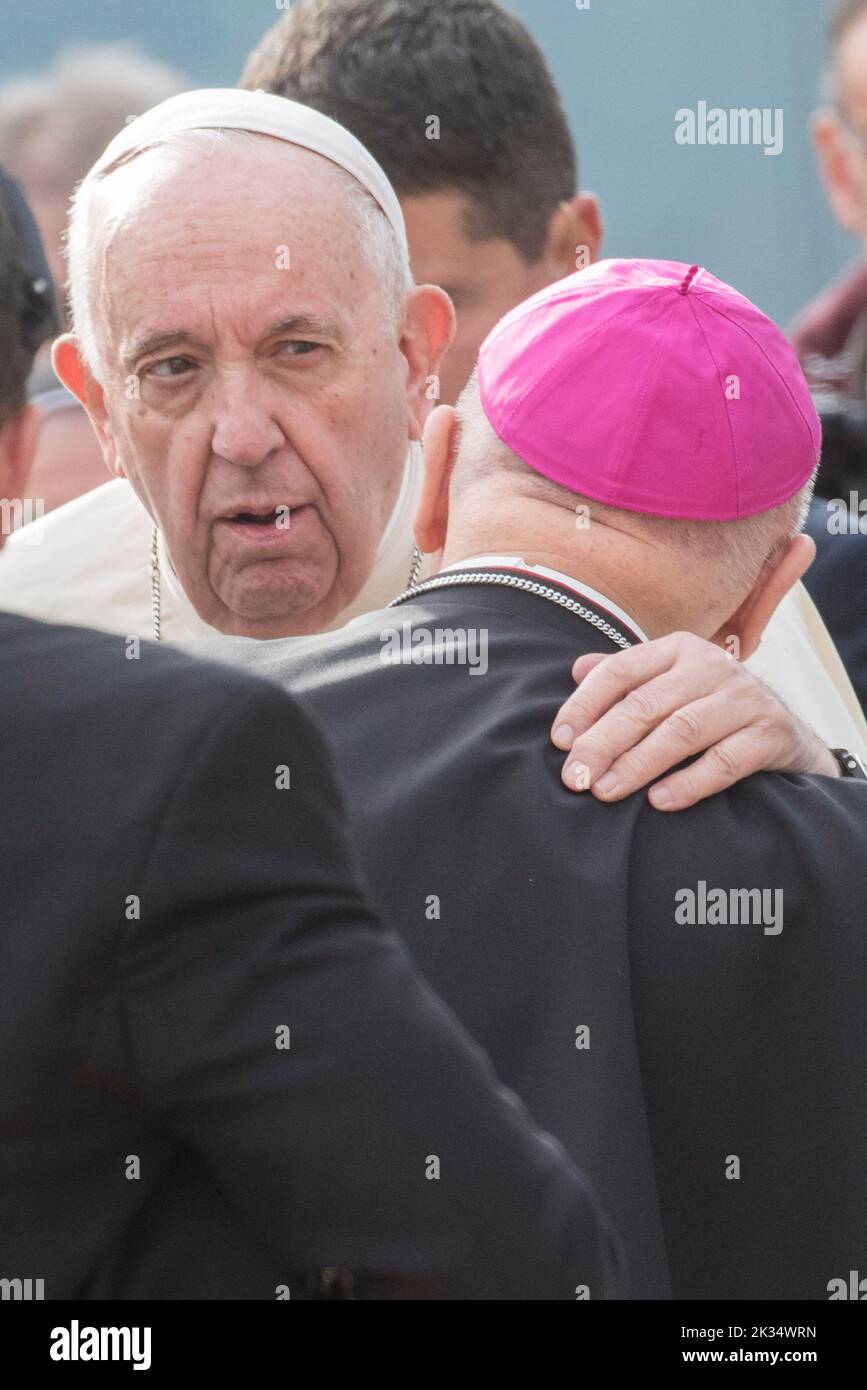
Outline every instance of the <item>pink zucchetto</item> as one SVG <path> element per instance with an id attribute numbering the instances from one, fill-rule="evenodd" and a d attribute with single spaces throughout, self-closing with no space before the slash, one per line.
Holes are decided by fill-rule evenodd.
<path id="1" fill-rule="evenodd" d="M 673 518 L 728 521 L 772 509 L 798 492 L 816 469 L 822 440 L 819 421 L 795 353 L 778 327 L 742 294 L 699 267 L 669 261 L 606 259 L 544 289 L 508 313 L 491 332 L 480 350 L 478 369 L 481 404 L 494 431 L 528 466 L 571 491 L 617 508 Z"/>

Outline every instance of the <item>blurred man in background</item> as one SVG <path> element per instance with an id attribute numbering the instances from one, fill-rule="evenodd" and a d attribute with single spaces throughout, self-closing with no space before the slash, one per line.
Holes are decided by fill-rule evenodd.
<path id="1" fill-rule="evenodd" d="M 817 558 L 804 580 L 833 636 L 863 708 L 867 709 L 867 260 L 867 67 L 867 0 L 839 0 L 830 25 L 825 81 L 828 104 L 813 117 L 813 133 L 820 173 L 830 208 L 840 225 L 862 243 L 862 257 L 803 310 L 789 331 L 812 389 L 823 427 L 823 449 L 816 496 L 806 528 L 817 543 Z"/>
<path id="2" fill-rule="evenodd" d="M 823 418 L 823 462 L 817 482 L 818 496 L 839 497 L 867 481 L 867 263 L 861 258 L 803 310 L 789 330 Z M 829 28 L 825 86 L 828 103 L 813 117 L 813 135 L 819 171 L 831 211 L 845 231 L 858 238 L 867 253 L 867 0 L 839 0 Z"/>
<path id="3" fill-rule="evenodd" d="M 92 43 L 63 49 L 45 71 L 37 76 L 17 78 L 0 85 L 0 164 L 20 183 L 37 222 L 60 301 L 62 326 L 66 326 L 64 239 L 71 194 L 108 142 L 129 119 L 186 87 L 182 74 L 123 43 Z M 63 388 L 51 368 L 48 343 L 37 357 L 27 391 L 38 409 L 39 439 L 27 492 L 46 512 L 106 481 L 105 466 L 85 413 L 73 395 Z"/>

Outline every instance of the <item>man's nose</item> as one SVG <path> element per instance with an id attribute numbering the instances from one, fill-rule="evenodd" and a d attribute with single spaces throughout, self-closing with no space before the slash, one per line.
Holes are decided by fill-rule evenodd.
<path id="1" fill-rule="evenodd" d="M 225 460 L 236 465 L 255 467 L 264 462 L 271 452 L 283 446 L 285 439 L 283 431 L 272 413 L 266 396 L 252 387 L 241 387 L 236 383 L 233 388 L 224 392 L 219 402 L 212 440 L 212 451 Z"/>

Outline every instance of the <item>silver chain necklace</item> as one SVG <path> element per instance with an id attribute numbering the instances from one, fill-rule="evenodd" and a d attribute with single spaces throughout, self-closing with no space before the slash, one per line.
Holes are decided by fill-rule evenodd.
<path id="1" fill-rule="evenodd" d="M 515 575 L 485 571 L 467 571 L 463 570 L 436 576 L 408 589 L 392 601 L 387 607 L 394 607 L 429 591 L 466 584 L 484 584 L 511 587 L 540 596 L 572 612 L 598 630 L 623 650 L 636 644 L 598 614 L 574 599 L 553 588 L 532 580 Z"/>
<path id="2" fill-rule="evenodd" d="M 150 580 L 153 633 L 154 640 L 158 642 L 161 640 L 161 580 L 159 558 L 158 535 L 158 529 L 155 523 L 153 528 L 150 555 Z"/>
<path id="3" fill-rule="evenodd" d="M 153 637 L 158 643 L 161 639 L 161 576 L 159 556 L 159 533 L 156 523 L 153 528 L 150 552 L 150 584 Z M 417 582 L 423 561 L 423 557 L 418 547 L 414 545 L 407 584 L 411 590 Z"/>

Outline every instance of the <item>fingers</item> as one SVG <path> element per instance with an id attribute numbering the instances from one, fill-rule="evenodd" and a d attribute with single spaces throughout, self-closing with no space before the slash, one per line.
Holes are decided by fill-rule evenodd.
<path id="1" fill-rule="evenodd" d="M 681 708 L 674 708 L 668 716 L 614 760 L 609 769 L 589 784 L 595 796 L 607 801 L 620 800 L 662 776 L 686 758 L 714 747 L 723 751 L 716 754 L 721 777 L 727 767 L 732 774 L 726 786 L 771 762 L 780 742 L 775 727 L 751 723 L 753 711 L 749 701 L 733 693 L 729 698 L 716 694 L 701 698 Z M 751 765 L 729 766 L 730 755 L 725 740 L 741 730 L 749 733 L 748 750 L 752 757 Z M 663 805 L 663 799 L 651 798 L 653 804 Z"/>
<path id="2" fill-rule="evenodd" d="M 572 791 L 591 790 L 600 800 L 617 801 L 662 777 L 648 794 L 650 802 L 659 809 L 676 810 L 690 806 L 759 770 L 827 771 L 831 757 L 815 734 L 793 716 L 774 693 L 714 645 L 692 634 L 676 633 L 613 656 L 592 655 L 577 659 L 572 672 L 580 686 L 558 711 L 551 735 L 557 746 L 568 751 L 562 772 L 563 783 Z M 700 753 L 706 754 L 689 767 L 666 777 L 667 770 Z"/>
<path id="3" fill-rule="evenodd" d="M 573 790 L 592 789 L 606 799 L 616 799 L 638 789 L 694 753 L 746 724 L 755 713 L 751 683 L 729 682 L 708 696 L 706 670 L 689 671 L 679 667 L 633 690 L 573 742 L 563 769 L 563 782 Z"/>
<path id="4" fill-rule="evenodd" d="M 649 789 L 648 798 L 653 806 L 662 811 L 678 811 L 689 807 L 704 799 L 728 788 L 741 779 L 764 768 L 766 760 L 764 756 L 761 737 L 757 735 L 754 727 L 750 726 L 731 735 L 716 744 L 688 767 L 672 774 Z"/>
<path id="5" fill-rule="evenodd" d="M 667 638 L 636 646 L 615 656 L 595 654 L 580 657 L 571 669 L 574 679 L 581 682 L 577 690 L 564 702 L 553 721 L 551 738 L 557 747 L 566 748 L 627 694 L 663 672 L 669 670 L 676 659 L 678 648 Z"/>
<path id="6" fill-rule="evenodd" d="M 572 666 L 572 677 L 576 684 L 580 684 L 592 670 L 602 662 L 608 659 L 604 653 L 589 653 L 578 658 Z"/>

